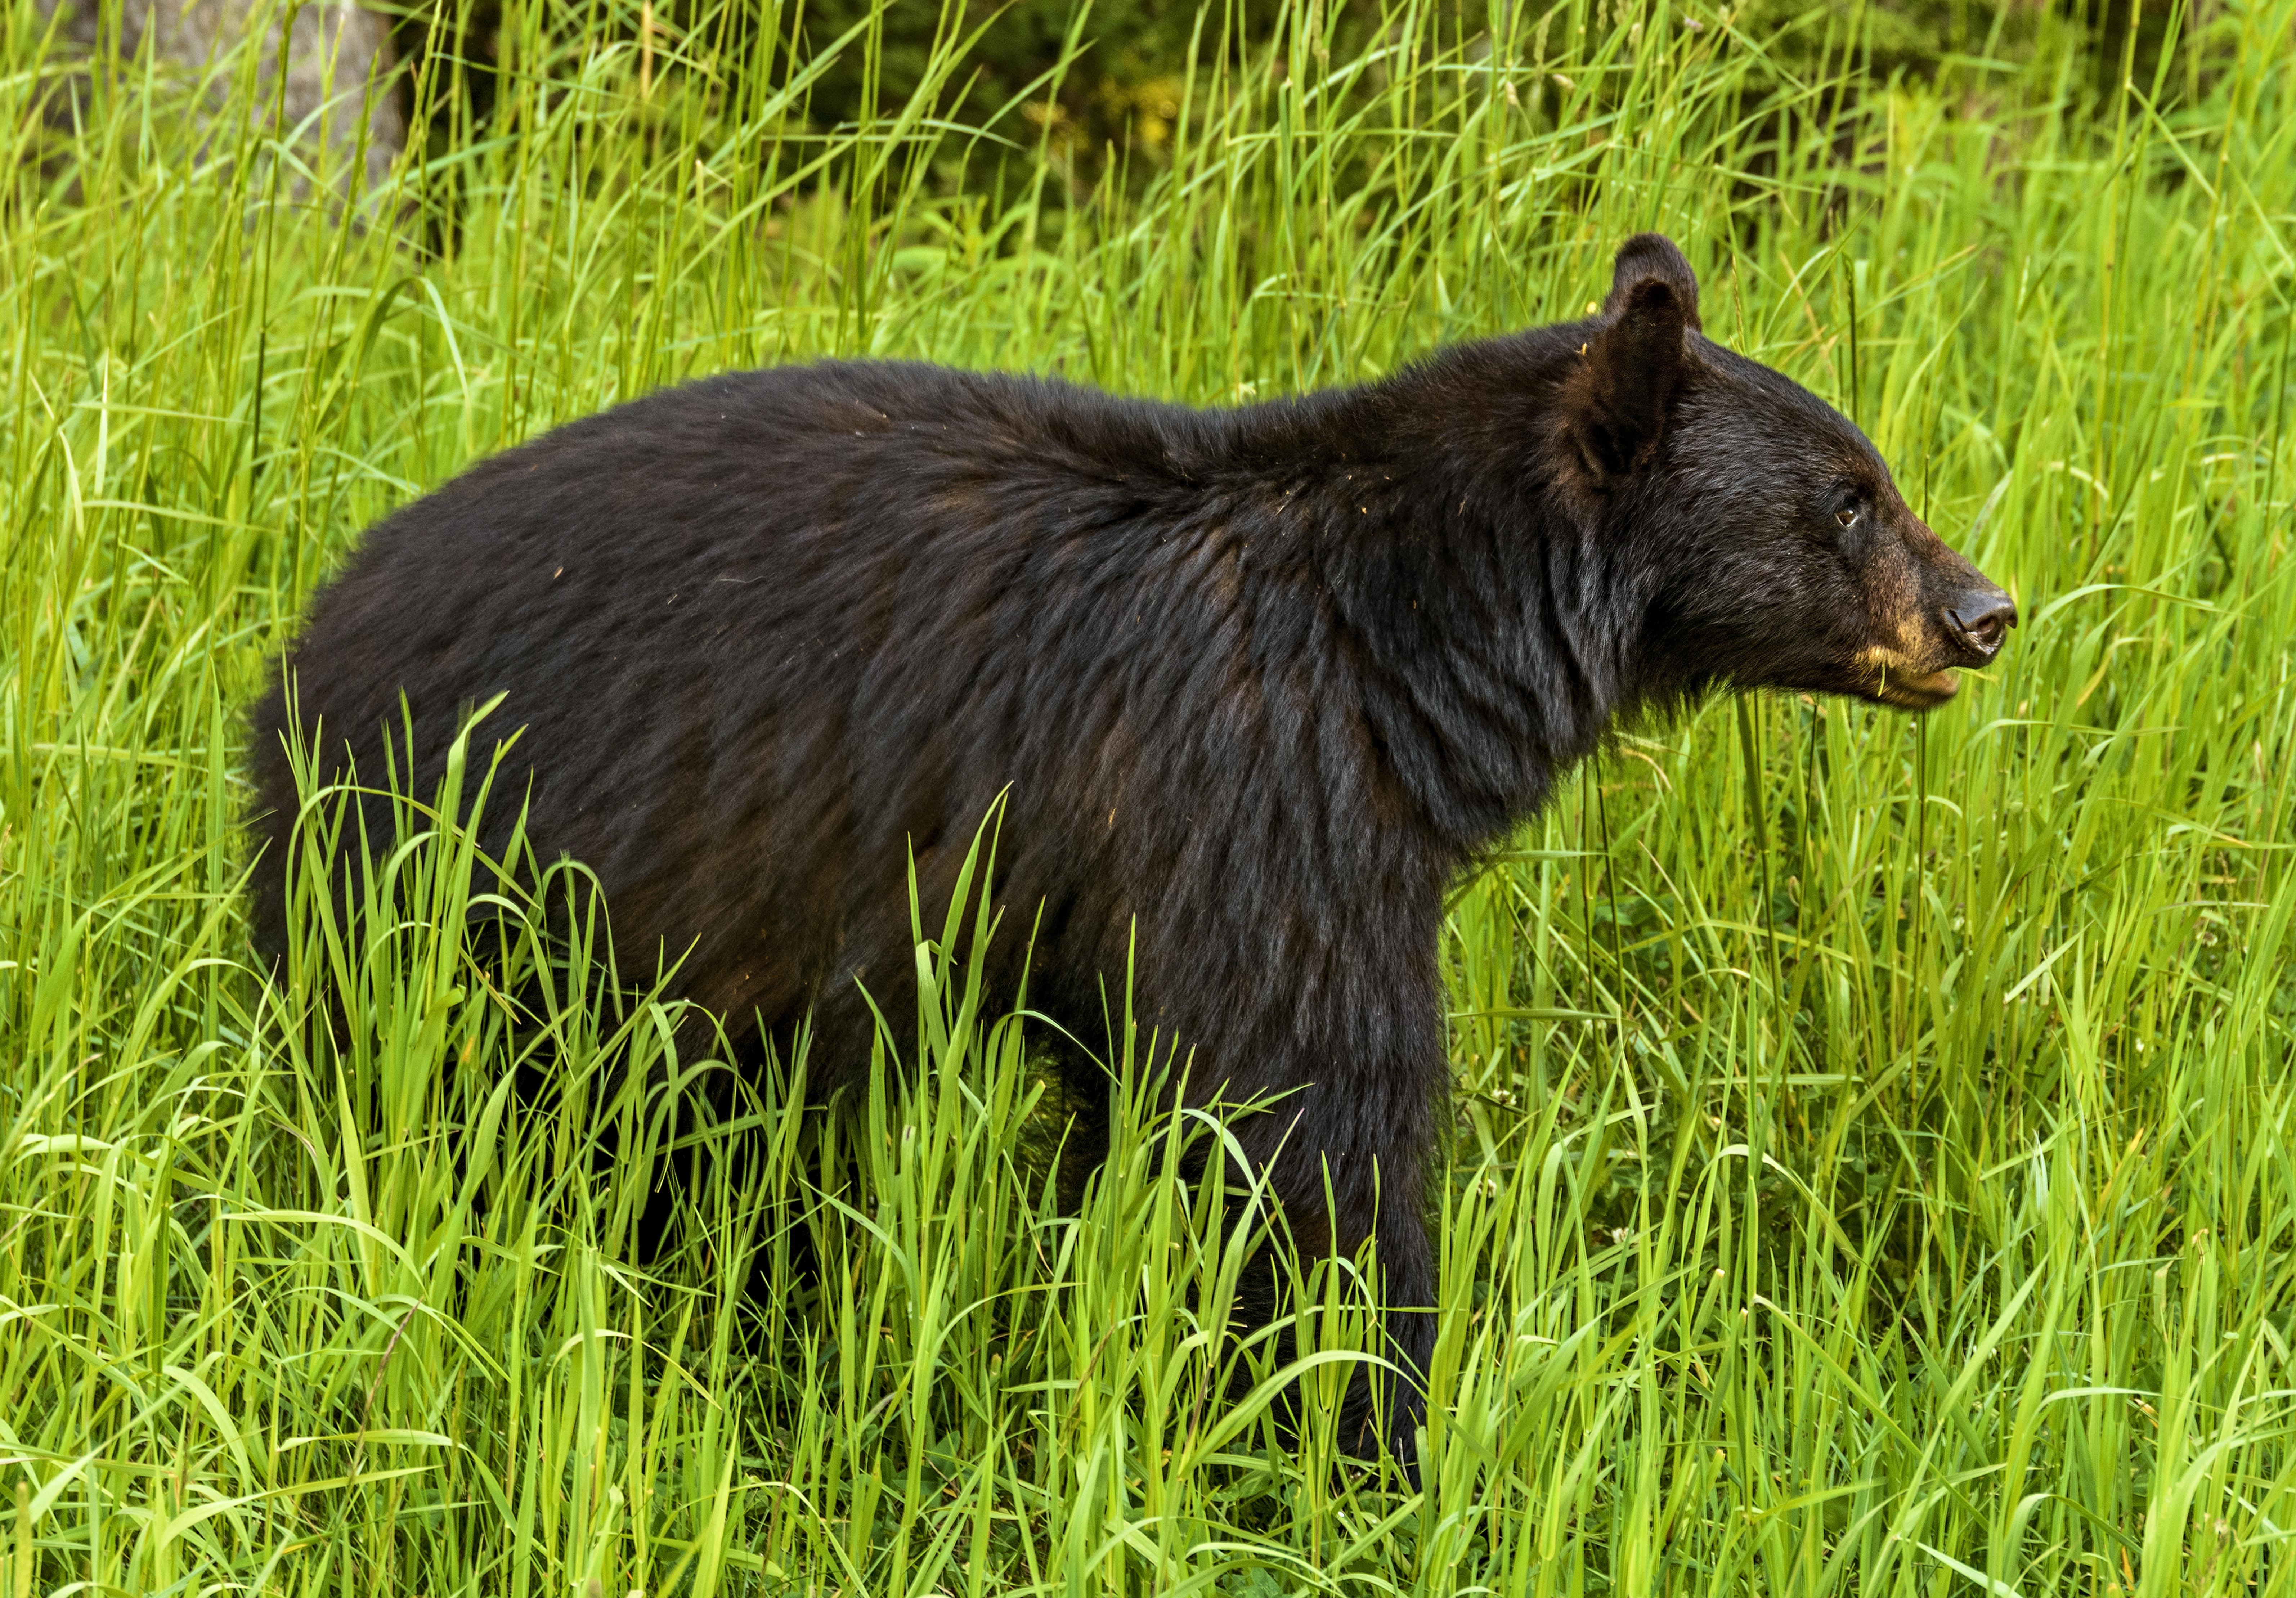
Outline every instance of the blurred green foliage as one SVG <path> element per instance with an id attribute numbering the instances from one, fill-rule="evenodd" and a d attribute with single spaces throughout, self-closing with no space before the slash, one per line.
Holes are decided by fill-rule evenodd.
<path id="1" fill-rule="evenodd" d="M 1187 0 L 1115 0 L 1079 12 L 1073 0 L 959 0 L 946 7 L 920 3 L 885 7 L 877 22 L 880 102 L 900 103 L 920 79 L 938 34 L 952 27 L 981 35 L 970 53 L 973 76 L 951 94 L 948 106 L 960 120 L 988 124 L 1010 138 L 1042 132 L 1063 143 L 1137 145 L 1152 152 L 1169 143 L 1201 9 Z M 863 91 L 869 70 L 866 52 L 847 52 L 822 78 L 812 100 L 815 119 L 827 124 L 857 120 L 870 110 Z M 802 24 L 806 45 L 817 51 L 873 20 L 870 0 L 812 0 Z M 1239 5 L 1244 37 L 1265 38 L 1274 24 L 1274 5 Z M 1209 30 L 1218 32 L 1217 0 Z"/>
<path id="2" fill-rule="evenodd" d="M 777 36 L 776 62 L 834 56 L 808 94 L 809 120 L 823 129 L 855 124 L 911 99 L 941 36 L 969 37 L 964 68 L 941 97 L 945 114 L 1021 147 L 1045 146 L 1094 168 L 1111 156 L 1156 164 L 1168 151 L 1183 106 L 1192 58 L 1201 68 L 1216 38 L 1282 56 L 1287 45 L 1318 57 L 1355 55 L 1372 42 L 1379 13 L 1371 0 L 1333 0 L 1281 29 L 1274 0 L 759 0 L 742 25 Z M 2203 36 L 2213 8 L 2155 0 L 1749 0 L 1726 12 L 1730 29 L 1763 55 L 1762 88 L 1791 78 L 1814 84 L 1855 76 L 1869 85 L 1960 67 L 1980 84 L 1987 74 L 2030 62 L 2036 50 L 2069 46 L 2088 56 L 2100 86 L 2131 69 L 2140 83 L 2151 82 L 2180 16 L 2182 37 Z M 430 51 L 450 47 L 463 69 L 465 102 L 485 120 L 501 29 L 521 22 L 500 0 L 401 0 L 394 38 L 402 59 L 416 64 Z M 1538 37 L 1598 37 L 1636 12 L 1677 26 L 1679 12 L 1650 0 L 1555 0 Z M 1456 7 L 1460 36 L 1486 34 L 1522 0 L 1490 0 Z M 691 29 L 702 0 L 663 0 L 655 12 L 665 52 Z M 548 26 L 594 35 L 599 20 L 587 4 L 562 6 Z M 713 53 L 739 59 L 741 41 L 723 37 L 725 10 L 714 7 Z M 1569 72 L 1567 48 L 1538 64 Z"/>
<path id="3" fill-rule="evenodd" d="M 900 103 L 921 78 L 938 30 L 981 31 L 969 58 L 976 74 L 949 103 L 961 120 L 992 118 L 1007 135 L 1052 120 L 1055 140 L 1099 151 L 1111 145 L 1152 156 L 1167 145 L 1195 39 L 1226 37 L 1282 50 L 1273 0 L 1093 0 L 1080 11 L 1076 0 L 898 0 L 877 9 L 878 103 Z M 1747 0 L 1731 11 L 1734 30 L 1760 45 L 1777 72 L 1815 82 L 1839 76 L 1853 62 L 1871 84 L 1902 75 L 1932 79 L 1942 67 L 2023 64 L 2038 45 L 2063 40 L 2089 47 L 2101 78 L 2116 78 L 2130 42 L 2140 76 L 2152 76 L 2177 6 L 2163 0 Z M 1654 20 L 1678 13 L 1649 0 L 1554 0 L 1546 7 L 1554 35 L 1599 36 L 1639 11 Z M 868 54 L 855 51 L 823 76 L 812 98 L 815 119 L 827 126 L 863 118 Z M 1368 44 L 1379 23 L 1374 0 L 1336 0 L 1310 15 L 1325 34 L 1319 53 L 1353 54 Z M 814 51 L 872 23 L 872 0 L 807 0 L 800 26 L 803 42 Z M 1456 5 L 1456 29 L 1464 35 L 1487 34 L 1509 10 L 1540 12 L 1539 0 L 1488 0 Z"/>

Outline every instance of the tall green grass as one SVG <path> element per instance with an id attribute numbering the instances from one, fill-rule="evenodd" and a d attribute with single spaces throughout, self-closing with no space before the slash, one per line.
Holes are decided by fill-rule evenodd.
<path id="1" fill-rule="evenodd" d="M 2285 1593 L 2296 1590 L 2296 1160 L 2291 1075 L 2295 463 L 2284 430 L 2296 265 L 2296 5 L 2201 5 L 2151 78 L 2099 74 L 2053 17 L 2019 61 L 1958 58 L 1931 84 L 1866 78 L 1862 11 L 1839 12 L 1818 78 L 1799 79 L 1712 6 L 1391 6 L 1374 28 L 1303 0 L 1262 52 L 1207 12 L 1173 143 L 1162 153 L 1010 147 L 940 117 L 964 72 L 955 13 L 919 96 L 837 129 L 809 123 L 794 10 L 507 7 L 493 116 L 472 124 L 443 21 L 417 99 L 450 108 L 433 152 L 360 194 L 319 143 L 262 135 L 251 56 L 192 84 L 146 61 L 94 74 L 73 120 L 42 117 L 47 25 L 16 0 L 0 83 L 0 1592 L 719 1592 Z M 1314 1406 L 1296 1444 L 1226 1384 L 1274 1357 L 1214 1334 L 1250 1229 L 1224 1236 L 1160 1153 L 1217 1127 L 1155 1116 L 1152 1061 L 1116 1044 L 1112 1157 L 1078 1200 L 1029 1061 L 1031 1024 L 981 1007 L 972 909 L 921 930 L 926 996 L 866 1103 L 800 1114 L 773 1079 L 698 1135 L 759 1140 L 695 1191 L 672 1258 L 641 1271 L 626 1251 L 672 1071 L 710 1080 L 643 980 L 612 983 L 603 915 L 576 868 L 542 882 L 576 911 L 562 947 L 451 831 L 388 861 L 416 912 L 366 942 L 313 922 L 290 980 L 259 982 L 242 938 L 239 708 L 315 582 L 382 511 L 535 430 L 693 373 L 835 352 L 1027 368 L 1206 404 L 1364 379 L 1445 341 L 1579 313 L 1627 233 L 1669 230 L 1702 271 L 1708 331 L 1832 397 L 1874 434 L 1916 509 L 2019 598 L 2026 619 L 1999 664 L 1929 719 L 1775 697 L 1627 732 L 1456 899 L 1448 929 L 1458 1136 L 1439 1217 L 1445 1291 L 1421 1490 L 1340 1457 Z M 1355 1262 L 1301 1260 L 1308 1389 L 1330 1397 L 1372 1340 Z M 520 1025 L 470 954 L 492 937 L 546 996 Z M 457 780 L 488 781 L 487 722 Z"/>

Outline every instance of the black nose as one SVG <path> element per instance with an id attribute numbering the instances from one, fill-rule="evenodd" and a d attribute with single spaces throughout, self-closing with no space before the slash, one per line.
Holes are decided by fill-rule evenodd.
<path id="1" fill-rule="evenodd" d="M 2017 625 L 2017 611 L 2013 601 L 2003 591 L 1989 586 L 1962 594 L 1945 609 L 1944 616 L 1950 631 L 1970 650 L 1988 661 L 2000 649 L 2008 628 Z"/>

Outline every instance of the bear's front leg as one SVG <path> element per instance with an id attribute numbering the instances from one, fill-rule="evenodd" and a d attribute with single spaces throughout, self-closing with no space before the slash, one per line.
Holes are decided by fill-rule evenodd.
<path id="1" fill-rule="evenodd" d="M 1363 1094 L 1361 1114 L 1332 1106 L 1330 1118 L 1342 1123 L 1317 1127 L 1315 1100 L 1348 1097 L 1347 1087 L 1318 1086 L 1281 1105 L 1265 1119 L 1289 1121 L 1289 1138 L 1274 1157 L 1269 1184 L 1305 1268 L 1320 1258 L 1360 1261 L 1373 1268 L 1383 1334 L 1378 1350 L 1391 1369 L 1364 1366 L 1348 1386 L 1337 1432 L 1342 1446 L 1359 1457 L 1375 1458 L 1382 1446 L 1417 1480 L 1417 1434 L 1426 1414 L 1425 1378 L 1435 1339 L 1438 1264 L 1427 1219 L 1428 1118 L 1384 1092 Z M 1262 1313 L 1280 1315 L 1285 1307 L 1271 1290 Z M 1308 1101 L 1293 1118 L 1281 1112 L 1303 1096 Z M 1395 1076 L 1422 1076 L 1424 1069 Z"/>
<path id="2" fill-rule="evenodd" d="M 1416 1433 L 1425 1416 L 1424 1379 L 1435 1338 L 1438 1263 L 1428 1225 L 1428 1206 L 1449 1081 L 1436 1001 L 1429 992 L 1403 1016 L 1392 1008 L 1376 1015 L 1320 1016 L 1312 1036 L 1262 1039 L 1243 1069 L 1208 1082 L 1200 1054 L 1189 1097 L 1227 1112 L 1227 1127 L 1250 1168 L 1247 1175 L 1265 1181 L 1305 1267 L 1320 1258 L 1365 1259 L 1374 1266 L 1384 1332 L 1378 1350 L 1393 1370 L 1365 1367 L 1349 1385 L 1338 1431 L 1343 1446 L 1360 1457 L 1376 1457 L 1382 1445 L 1416 1480 Z M 1264 1258 L 1250 1269 L 1239 1312 L 1259 1325 L 1289 1315 L 1283 1265 Z M 1287 1360 L 1299 1353 L 1287 1335 L 1278 1351 Z"/>

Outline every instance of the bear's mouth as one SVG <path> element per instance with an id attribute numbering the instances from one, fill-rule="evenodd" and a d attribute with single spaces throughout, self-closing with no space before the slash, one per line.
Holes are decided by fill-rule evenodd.
<path id="1" fill-rule="evenodd" d="M 1884 702 L 1907 709 L 1924 710 L 1943 703 L 1956 695 L 1960 683 L 1952 668 L 1942 668 L 1925 673 L 1915 674 L 1884 670 L 1876 696 Z"/>

